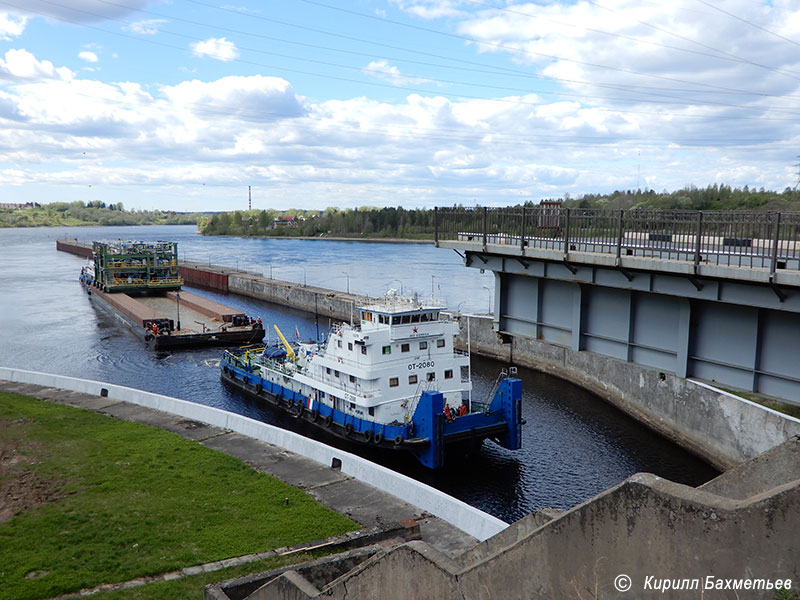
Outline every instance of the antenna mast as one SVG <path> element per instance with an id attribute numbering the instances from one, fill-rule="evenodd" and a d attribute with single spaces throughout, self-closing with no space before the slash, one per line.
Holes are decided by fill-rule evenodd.
<path id="1" fill-rule="evenodd" d="M 251 190 L 251 186 L 248 186 L 248 210 L 252 210 L 252 203 Z"/>

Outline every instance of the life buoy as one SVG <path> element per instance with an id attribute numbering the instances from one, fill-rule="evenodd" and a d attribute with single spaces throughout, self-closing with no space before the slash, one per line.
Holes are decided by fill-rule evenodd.
<path id="1" fill-rule="evenodd" d="M 398 435 L 394 438 L 394 442 L 395 446 L 399 446 L 403 443 L 403 439 L 402 435 Z"/>
<path id="2" fill-rule="evenodd" d="M 331 415 L 329 414 L 325 416 L 325 424 L 327 427 L 331 427 L 333 420 Z"/>
<path id="3" fill-rule="evenodd" d="M 366 430 L 365 430 L 363 434 L 366 442 L 370 442 L 372 440 L 373 434 L 372 430 L 368 429 Z"/>
<path id="4" fill-rule="evenodd" d="M 381 444 L 383 440 L 384 436 L 381 432 L 377 432 L 374 436 L 374 443 L 377 444 Z"/>
<path id="5" fill-rule="evenodd" d="M 345 425 L 345 432 L 348 436 L 352 434 L 353 428 L 352 424 L 349 423 Z"/>

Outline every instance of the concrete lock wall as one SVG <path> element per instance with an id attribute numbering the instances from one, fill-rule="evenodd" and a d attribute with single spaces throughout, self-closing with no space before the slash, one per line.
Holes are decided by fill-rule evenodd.
<path id="1" fill-rule="evenodd" d="M 755 457 L 800 432 L 800 420 L 778 412 L 702 383 L 586 351 L 577 351 L 532 339 L 514 337 L 507 343 L 493 330 L 491 317 L 475 316 L 460 316 L 461 333 L 457 339 L 458 347 L 466 348 L 467 318 L 469 323 L 472 352 L 548 373 L 572 382 L 594 393 L 681 446 L 693 452 L 719 469 L 724 470 Z"/>
<path id="2" fill-rule="evenodd" d="M 342 320 L 349 321 L 355 310 L 366 299 L 361 296 L 332 291 L 328 289 L 302 285 L 274 279 L 266 279 L 257 275 L 240 273 L 230 273 L 228 279 L 228 288 L 230 292 L 263 300 L 296 309 Z"/>
<path id="3" fill-rule="evenodd" d="M 0 367 L 0 379 L 85 393 L 99 396 L 105 395 L 112 400 L 128 402 L 233 431 L 277 446 L 325 465 L 332 465 L 334 458 L 341 461 L 341 472 L 401 499 L 449 523 L 480 540 L 485 540 L 506 528 L 508 524 L 463 502 L 422 483 L 357 456 L 303 436 L 256 420 L 208 406 L 118 385 L 45 373 Z"/>

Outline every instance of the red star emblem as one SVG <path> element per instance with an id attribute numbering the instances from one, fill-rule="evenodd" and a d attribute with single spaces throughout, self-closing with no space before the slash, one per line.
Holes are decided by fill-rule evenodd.
<path id="1" fill-rule="evenodd" d="M 418 328 L 416 327 L 413 328 L 413 333 L 417 333 L 418 332 Z"/>

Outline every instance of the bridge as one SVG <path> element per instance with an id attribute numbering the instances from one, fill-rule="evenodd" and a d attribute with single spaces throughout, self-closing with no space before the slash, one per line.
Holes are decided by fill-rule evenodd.
<path id="1" fill-rule="evenodd" d="M 581 352 L 591 352 L 662 372 L 714 382 L 720 386 L 800 403 L 800 213 L 657 210 L 603 210 L 542 206 L 503 208 L 436 208 L 435 240 L 437 247 L 453 249 L 463 256 L 466 266 L 495 272 L 494 330 L 507 342 L 514 338 L 534 339 Z"/>

